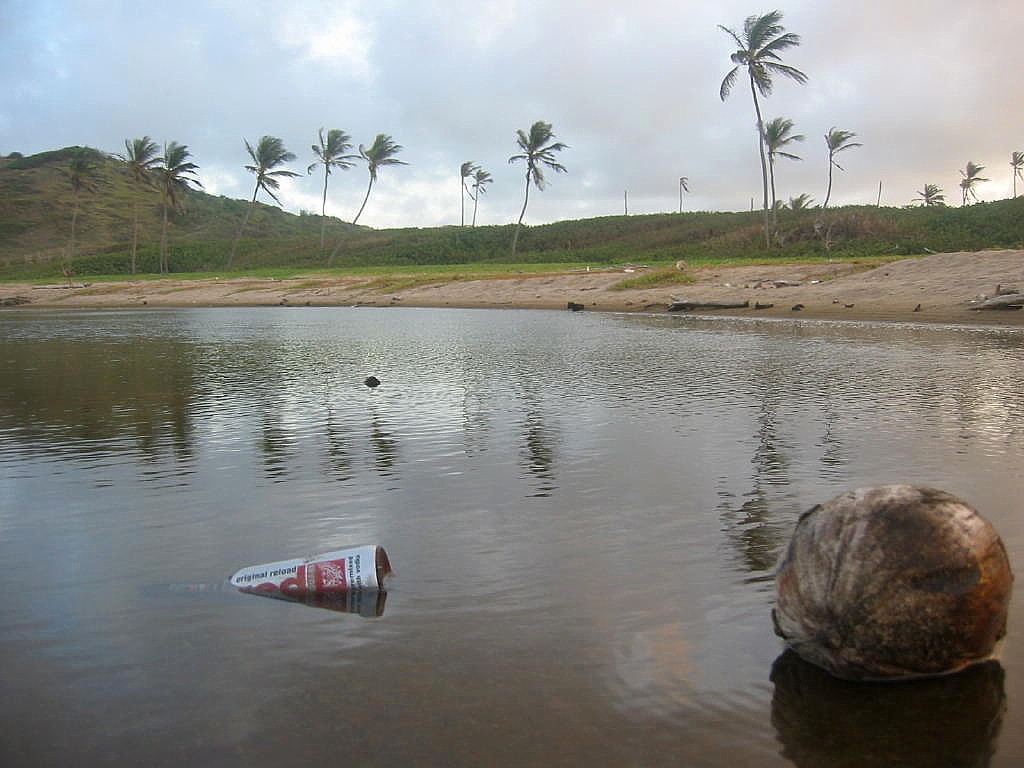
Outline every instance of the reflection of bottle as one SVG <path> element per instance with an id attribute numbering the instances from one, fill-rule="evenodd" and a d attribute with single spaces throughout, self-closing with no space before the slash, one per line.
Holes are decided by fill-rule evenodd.
<path id="1" fill-rule="evenodd" d="M 775 687 L 772 703 L 772 721 L 783 749 L 782 754 L 800 768 L 851 768 L 869 764 L 874 768 L 933 768 L 940 765 L 987 766 L 993 754 L 1006 706 L 1003 669 L 997 661 L 985 662 L 949 676 L 901 682 L 870 683 L 841 680 L 802 660 L 791 650 L 778 657 L 770 675 Z"/>

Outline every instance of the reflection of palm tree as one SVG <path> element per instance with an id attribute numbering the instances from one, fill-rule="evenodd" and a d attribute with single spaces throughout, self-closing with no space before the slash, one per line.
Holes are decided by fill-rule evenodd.
<path id="1" fill-rule="evenodd" d="M 349 450 L 344 437 L 344 430 L 336 423 L 333 409 L 328 405 L 327 411 L 326 428 L 327 450 L 327 462 L 331 470 L 336 473 L 338 481 L 345 482 L 352 478 L 352 464 Z"/>
<path id="2" fill-rule="evenodd" d="M 383 429 L 375 414 L 371 424 L 371 444 L 374 454 L 375 467 L 382 476 L 390 476 L 396 462 L 397 454 L 397 441 L 391 434 Z"/>
<path id="3" fill-rule="evenodd" d="M 784 526 L 774 518 L 774 507 L 770 502 L 767 489 L 773 486 L 786 486 L 790 483 L 789 462 L 777 444 L 775 407 L 766 393 L 758 418 L 758 443 L 751 460 L 754 467 L 753 490 L 746 495 L 746 499 L 737 509 L 728 509 L 728 514 L 731 519 L 729 526 L 729 537 L 739 549 L 745 568 L 753 574 L 764 573 L 772 569 L 785 542 Z"/>
<path id="4" fill-rule="evenodd" d="M 546 426 L 540 413 L 536 412 L 527 413 L 523 436 L 525 465 L 528 472 L 539 480 L 539 485 L 535 497 L 549 497 L 555 488 L 554 481 L 554 437 Z"/>
<path id="5" fill-rule="evenodd" d="M 765 98 L 772 92 L 774 75 L 782 75 L 802 84 L 807 80 L 806 75 L 798 69 L 781 63 L 779 53 L 800 43 L 799 35 L 786 32 L 781 24 L 782 14 L 777 10 L 761 16 L 750 16 L 745 20 L 742 34 L 719 24 L 721 29 L 731 36 L 739 48 L 731 56 L 731 60 L 735 65 L 723 79 L 720 89 L 720 98 L 724 101 L 731 91 L 738 77 L 739 69 L 744 66 L 748 73 L 757 122 L 760 158 L 763 184 L 763 223 L 766 248 L 770 246 L 768 172 L 766 154 L 765 128 L 758 99 L 758 92 Z"/>

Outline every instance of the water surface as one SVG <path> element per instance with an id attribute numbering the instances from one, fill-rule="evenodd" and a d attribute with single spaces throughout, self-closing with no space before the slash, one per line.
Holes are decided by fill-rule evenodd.
<path id="1" fill-rule="evenodd" d="M 697 766 L 1018 765 L 1024 758 L 1024 643 L 1016 601 L 1001 662 L 941 681 L 895 687 L 841 685 L 785 655 L 771 628 L 772 568 L 801 511 L 848 488 L 883 482 L 914 482 L 950 490 L 976 505 L 1000 530 L 1014 564 L 1024 551 L 1024 440 L 1024 332 L 1016 330 L 733 320 L 553 312 L 331 308 L 0 313 L 0 556 L 9 576 L 0 607 L 0 762 L 14 765 L 287 766 L 332 760 L 361 765 L 693 765 Z M 363 543 L 383 544 L 396 571 L 376 619 L 223 591 L 222 582 L 238 567 Z M 372 373 L 384 383 L 373 391 L 361 383 Z"/>

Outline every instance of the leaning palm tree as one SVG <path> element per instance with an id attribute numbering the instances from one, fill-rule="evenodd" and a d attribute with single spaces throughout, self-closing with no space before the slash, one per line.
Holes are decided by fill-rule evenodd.
<path id="1" fill-rule="evenodd" d="M 275 194 L 280 185 L 278 178 L 297 177 L 298 173 L 286 169 L 272 170 L 284 163 L 294 161 L 297 157 L 285 148 L 283 142 L 280 138 L 264 135 L 259 141 L 255 149 L 248 141 L 243 139 L 248 153 L 254 163 L 243 167 L 257 176 L 253 194 L 240 227 L 235 236 L 226 266 L 230 268 L 236 253 L 238 242 L 248 222 L 255 205 L 258 194 L 261 189 L 265 191 L 280 205 L 282 204 Z"/>
<path id="2" fill-rule="evenodd" d="M 764 124 L 758 99 L 758 92 L 765 98 L 771 94 L 773 87 L 772 76 L 781 75 L 802 84 L 807 81 L 807 75 L 795 68 L 781 63 L 780 52 L 800 44 L 800 35 L 786 32 L 781 24 L 782 14 L 777 10 L 761 16 L 753 15 L 746 18 L 742 34 L 724 26 L 718 26 L 731 37 L 739 47 L 730 57 L 735 66 L 727 73 L 720 86 L 720 98 L 725 101 L 737 80 L 740 68 L 745 66 L 749 79 L 757 122 L 763 189 L 763 223 L 766 247 L 770 247 L 768 173 Z"/>
<path id="3" fill-rule="evenodd" d="M 846 150 L 862 146 L 862 144 L 851 140 L 857 135 L 853 132 L 839 129 L 833 126 L 824 137 L 828 152 L 828 184 L 826 196 L 822 207 L 827 209 L 832 189 L 833 175 L 832 171 L 833 167 L 844 170 L 834 158 L 838 153 Z"/>
<path id="4" fill-rule="evenodd" d="M 1017 179 L 1024 181 L 1024 152 L 1020 151 L 1015 151 L 1011 153 L 1011 159 L 1010 164 L 1013 176 L 1013 197 L 1017 198 L 1016 185 Z"/>
<path id="5" fill-rule="evenodd" d="M 72 189 L 74 203 L 72 215 L 69 250 L 69 262 L 74 259 L 75 252 L 76 230 L 77 220 L 80 209 L 80 198 L 83 191 L 95 192 L 97 188 L 97 178 L 98 167 L 93 154 L 96 151 L 79 148 L 71 157 L 67 171 L 67 175 Z"/>
<path id="6" fill-rule="evenodd" d="M 689 192 L 689 181 L 688 177 L 679 177 L 679 213 L 682 213 L 683 199 L 683 192 Z"/>
<path id="7" fill-rule="evenodd" d="M 359 149 L 360 156 L 366 161 L 369 174 L 369 182 L 366 194 L 359 210 L 352 223 L 356 224 L 364 209 L 380 168 L 389 165 L 405 165 L 409 164 L 394 157 L 404 148 L 397 144 L 390 135 L 378 134 L 370 148 L 360 144 Z"/>
<path id="8" fill-rule="evenodd" d="M 544 166 L 559 173 L 564 173 L 568 170 L 555 160 L 555 154 L 569 147 L 562 142 L 552 142 L 555 136 L 551 124 L 543 121 L 537 121 L 531 127 L 529 135 L 521 129 L 517 130 L 517 144 L 522 153 L 511 156 L 507 162 L 525 161 L 527 166 L 525 177 L 525 198 L 514 235 L 512 246 L 512 255 L 516 253 L 518 238 L 527 207 L 531 182 L 542 192 L 545 186 Z"/>
<path id="9" fill-rule="evenodd" d="M 182 193 L 187 190 L 190 183 L 199 188 L 203 187 L 195 176 L 198 166 L 188 160 L 191 155 L 186 146 L 173 142 L 165 145 L 163 156 L 157 159 L 156 173 L 163 200 L 163 220 L 160 247 L 160 263 L 159 268 L 162 275 L 169 272 L 167 237 L 169 210 L 182 210 Z"/>
<path id="10" fill-rule="evenodd" d="M 125 141 L 126 154 L 121 158 L 126 162 L 130 175 L 137 186 L 144 187 L 151 185 L 154 171 L 161 161 L 158 155 L 159 147 L 148 135 L 143 137 Z M 133 201 L 133 216 L 132 239 L 130 267 L 131 274 L 135 274 L 137 266 L 137 253 L 139 229 L 138 202 L 138 194 Z"/>
<path id="11" fill-rule="evenodd" d="M 923 190 L 917 192 L 918 197 L 914 199 L 914 202 L 921 202 L 923 206 L 929 207 L 936 206 L 945 206 L 945 197 L 942 188 L 935 184 L 925 184 Z"/>
<path id="12" fill-rule="evenodd" d="M 962 178 L 960 184 L 962 192 L 962 205 L 967 206 L 972 199 L 975 203 L 979 200 L 975 187 L 978 183 L 990 181 L 980 176 L 985 167 L 973 162 L 968 162 L 965 170 L 960 171 Z"/>
<path id="13" fill-rule="evenodd" d="M 461 226 L 465 226 L 465 202 L 467 194 L 471 199 L 474 195 L 470 191 L 466 180 L 472 176 L 479 167 L 470 160 L 461 164 L 460 168 L 461 200 Z"/>
<path id="14" fill-rule="evenodd" d="M 764 127 L 765 137 L 765 144 L 768 154 L 772 215 L 773 227 L 776 221 L 776 212 L 778 205 L 775 186 L 774 169 L 776 158 L 780 157 L 793 160 L 802 160 L 799 156 L 783 150 L 783 148 L 795 142 L 805 141 L 805 136 L 793 133 L 794 123 L 791 119 L 779 117 L 768 122 Z"/>
<path id="15" fill-rule="evenodd" d="M 478 167 L 473 174 L 472 196 L 474 203 L 473 210 L 472 225 L 474 228 L 476 223 L 477 209 L 480 196 L 486 191 L 485 186 L 493 181 L 490 173 Z"/>
<path id="16" fill-rule="evenodd" d="M 338 129 L 329 129 L 325 138 L 323 127 L 319 131 L 319 144 L 311 145 L 311 149 L 317 158 L 315 162 L 308 166 L 307 174 L 311 174 L 319 164 L 324 167 L 324 179 L 322 199 L 320 250 L 324 251 L 326 218 L 325 214 L 328 183 L 331 172 L 335 169 L 346 170 L 354 166 L 354 161 L 360 156 L 353 154 L 345 154 L 352 148 L 351 138 L 345 131 Z"/>

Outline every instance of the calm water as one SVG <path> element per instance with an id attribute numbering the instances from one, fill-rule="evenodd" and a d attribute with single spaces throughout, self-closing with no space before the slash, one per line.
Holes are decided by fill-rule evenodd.
<path id="1" fill-rule="evenodd" d="M 841 684 L 784 655 L 771 627 L 771 568 L 801 511 L 848 488 L 887 481 L 934 485 L 967 498 L 997 526 L 1019 571 L 1024 560 L 1024 386 L 1024 331 L 714 320 L 550 312 L 263 308 L 257 309 L 0 314 L 0 556 L 8 578 L 0 607 L 0 764 L 23 766 L 225 766 L 360 765 L 1015 766 L 1024 763 L 1024 622 L 1019 589 L 1001 661 L 945 680 L 885 687 Z M 221 590 L 222 581 L 242 566 L 363 543 L 383 544 L 396 570 L 378 618 L 334 612 Z M 384 383 L 374 391 L 361 383 L 371 373 Z"/>

